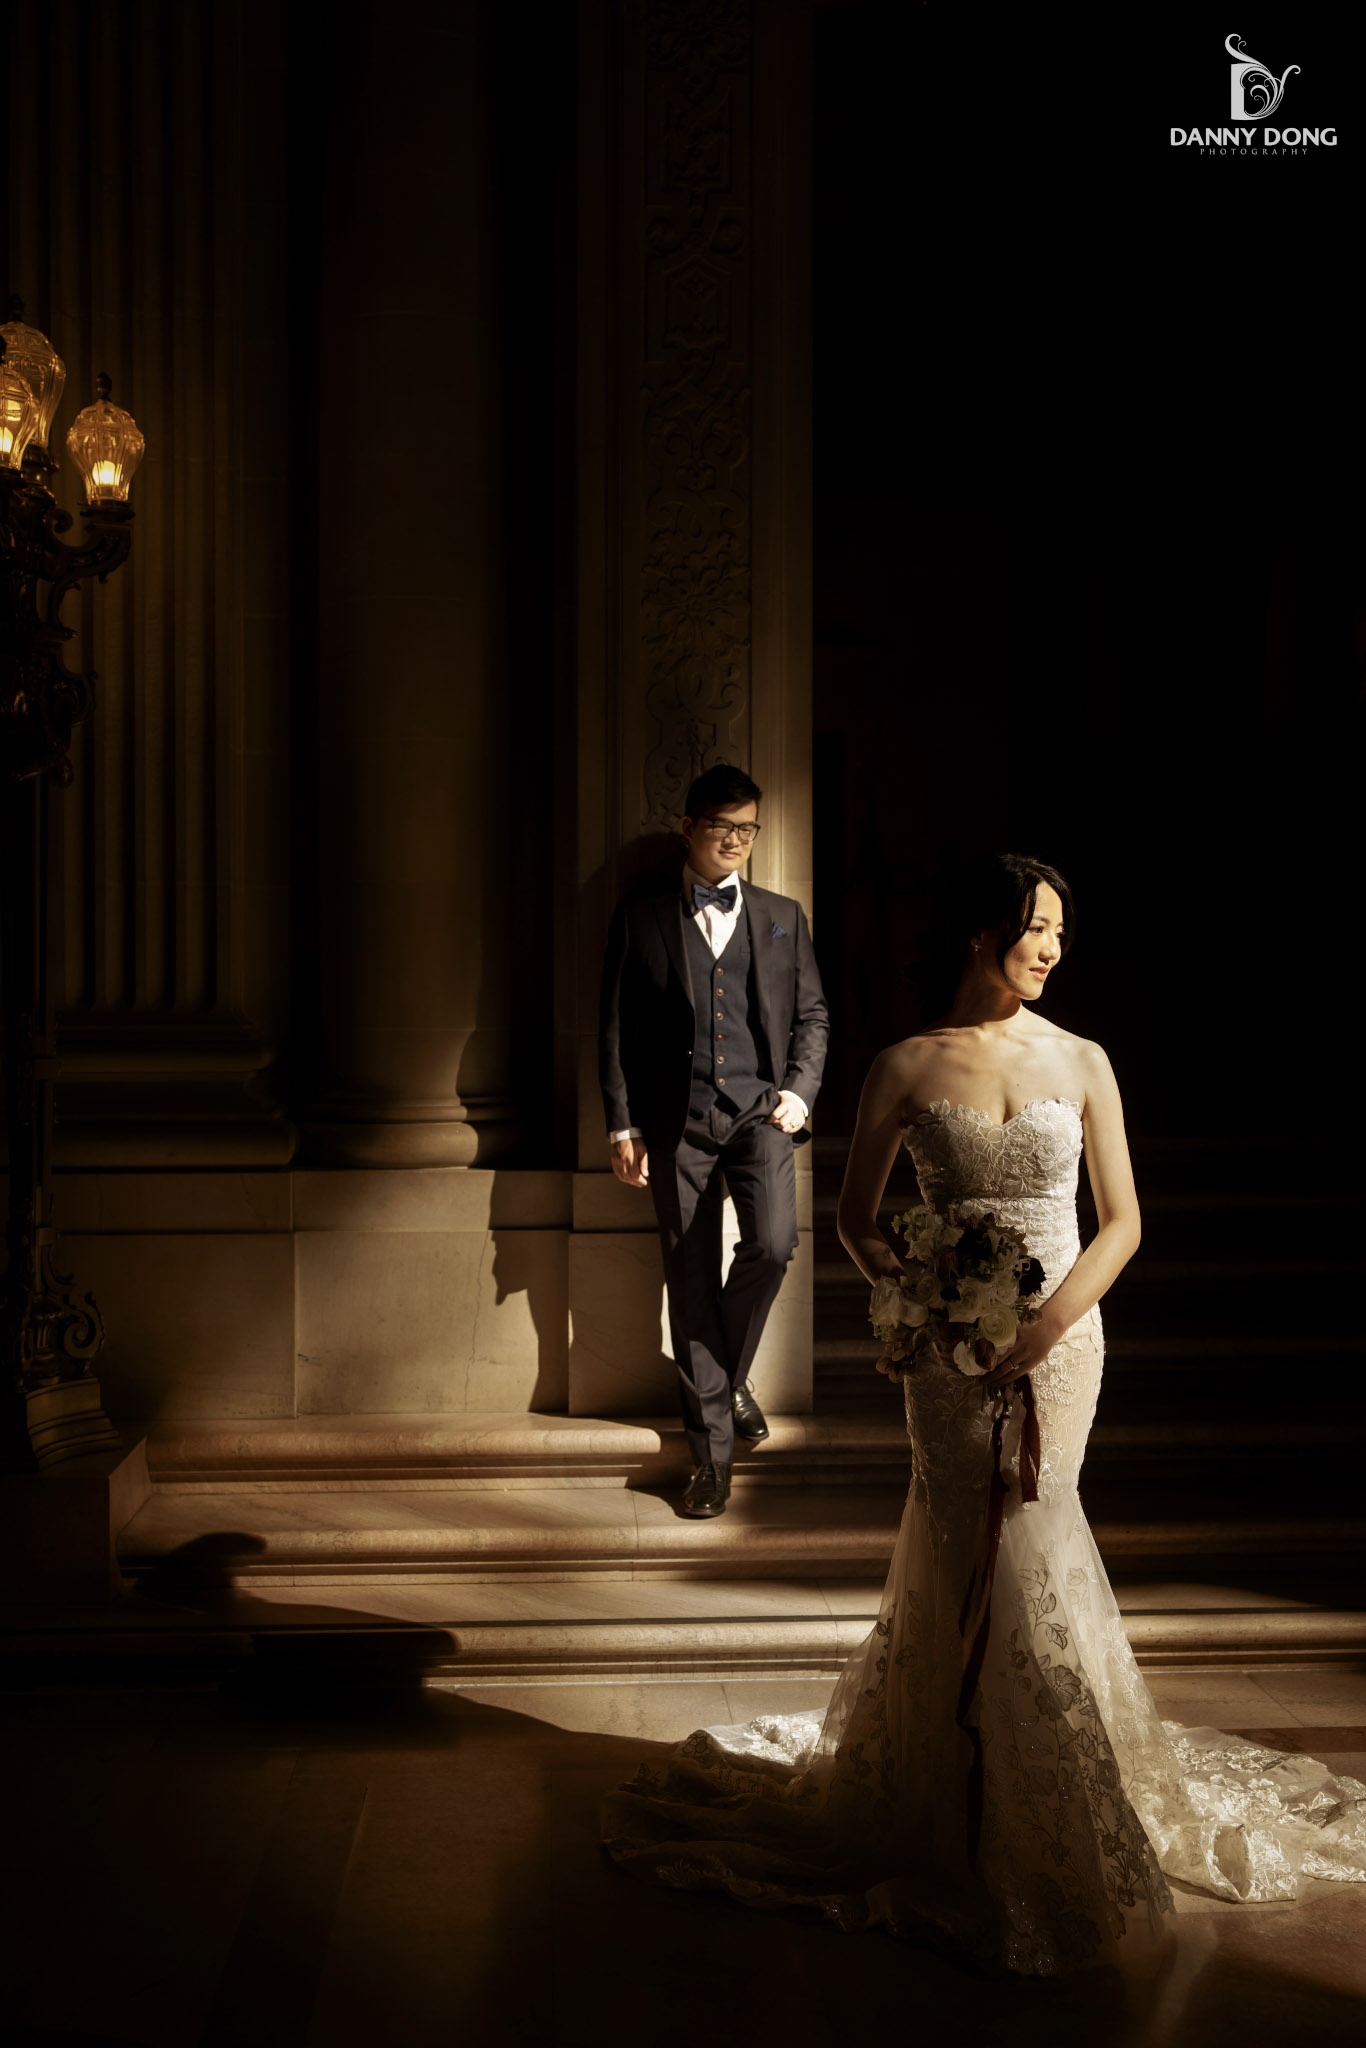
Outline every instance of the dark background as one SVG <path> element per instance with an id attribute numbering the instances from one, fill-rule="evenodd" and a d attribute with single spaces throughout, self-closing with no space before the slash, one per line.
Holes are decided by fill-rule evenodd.
<path id="1" fill-rule="evenodd" d="M 1011 845 L 1057 863 L 1078 895 L 1077 947 L 1048 996 L 1049 1013 L 1110 1049 L 1136 1130 L 1261 1133 L 1298 1108 L 1309 1076 L 1351 1094 L 1333 996 L 1356 974 L 1360 917 L 1355 828 L 1366 615 L 1366 531 L 1357 506 L 1360 411 L 1336 352 L 1350 333 L 1351 194 L 1359 178 L 1354 49 L 1338 27 L 1281 12 L 1233 17 L 1183 9 L 1106 23 L 1073 11 L 1052 31 L 1038 21 L 868 0 L 821 0 L 816 28 L 815 299 L 816 931 L 836 1024 L 823 1127 L 850 1129 L 861 1076 L 876 1049 L 926 1020 L 917 964 L 935 873 L 963 854 Z M 1227 33 L 1270 67 L 1297 61 L 1275 123 L 1337 126 L 1339 144 L 1290 159 L 1211 159 L 1169 146 L 1170 126 L 1229 126 Z"/>
<path id="2" fill-rule="evenodd" d="M 1360 917 L 1355 836 L 1366 600 L 1356 299 L 1362 29 L 1335 16 L 1177 8 L 1106 18 L 861 0 L 816 0 L 814 165 L 815 931 L 836 1025 L 820 1123 L 830 1136 L 851 1129 L 861 1078 L 878 1047 L 927 1021 L 919 964 L 934 878 L 947 861 L 1009 845 L 1055 861 L 1075 886 L 1079 939 L 1048 1011 L 1111 1051 L 1136 1131 L 1262 1133 L 1333 1050 L 1325 1010 L 1355 974 Z M 575 9 L 547 9 L 532 39 L 512 8 L 490 13 L 498 87 L 487 107 L 490 190 L 502 256 L 494 323 L 502 345 L 507 681 L 518 715 L 516 782 L 492 856 L 507 862 L 514 902 L 536 896 L 563 840 L 562 708 L 572 700 L 574 329 Z M 320 59 L 311 16 L 292 13 L 289 112 L 297 559 L 316 544 L 309 391 L 317 355 L 317 255 L 332 171 L 319 145 L 319 107 L 364 93 L 365 49 L 344 0 Z M 1169 145 L 1170 127 L 1229 125 L 1229 32 L 1278 74 L 1296 61 L 1277 122 L 1336 127 L 1339 143 L 1292 158 L 1210 158 Z M 293 853 L 295 983 L 291 1094 L 303 1098 L 316 1034 L 316 848 L 306 826 Z M 553 949 L 518 950 L 518 1071 L 543 1077 L 539 1130 L 553 1127 Z M 295 757 L 316 758 L 315 620 L 299 615 Z"/>

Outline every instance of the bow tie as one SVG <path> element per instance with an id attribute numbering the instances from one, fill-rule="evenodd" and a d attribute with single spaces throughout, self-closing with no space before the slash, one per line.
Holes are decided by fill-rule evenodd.
<path id="1" fill-rule="evenodd" d="M 694 882 L 692 886 L 692 896 L 694 909 L 699 911 L 713 904 L 718 905 L 726 914 L 733 912 L 736 906 L 738 891 L 734 885 L 728 888 L 715 888 Z"/>

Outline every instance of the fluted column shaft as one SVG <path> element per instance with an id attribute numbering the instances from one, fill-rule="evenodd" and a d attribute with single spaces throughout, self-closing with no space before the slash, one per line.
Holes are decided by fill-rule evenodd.
<path id="1" fill-rule="evenodd" d="M 506 1144 L 510 1130 L 505 849 L 516 792 L 510 780 L 502 645 L 496 303 L 488 126 L 488 24 L 477 0 L 438 9 L 415 0 L 359 0 L 332 19 L 322 60 L 327 130 L 322 206 L 317 784 L 320 821 L 321 1089 L 306 1119 L 314 1157 L 392 1166 L 484 1161 Z"/>
<path id="2" fill-rule="evenodd" d="M 74 786 L 62 793 L 54 890 L 59 1051 L 57 1158 L 65 1165 L 269 1165 L 288 1159 L 295 1137 L 260 1079 L 286 1026 L 285 703 L 284 385 L 273 344 L 287 266 L 281 203 L 284 124 L 272 102 L 284 67 L 280 11 L 265 0 L 190 0 L 169 9 L 99 0 L 14 0 L 4 25 L 9 126 L 7 279 L 68 364 L 67 388 L 53 433 L 54 455 L 102 369 L 145 432 L 148 454 L 132 485 L 137 541 L 125 572 L 67 601 L 74 665 L 97 671 L 94 715 L 77 731 Z M 67 509 L 79 512 L 80 481 L 62 457 L 56 486 Z"/>

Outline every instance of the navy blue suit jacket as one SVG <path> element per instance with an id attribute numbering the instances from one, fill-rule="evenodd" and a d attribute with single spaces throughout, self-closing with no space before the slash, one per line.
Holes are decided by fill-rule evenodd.
<path id="1" fill-rule="evenodd" d="M 684 1134 L 690 1097 L 696 1017 L 684 936 L 685 906 L 679 882 L 664 889 L 621 901 L 612 916 L 603 970 L 599 1030 L 599 1069 L 608 1131 L 638 1126 L 652 1142 L 672 1150 Z M 805 914 L 796 901 L 741 881 L 749 922 L 759 1018 L 777 1086 L 796 1092 L 811 1110 L 819 1090 L 828 1042 L 828 1012 Z"/>

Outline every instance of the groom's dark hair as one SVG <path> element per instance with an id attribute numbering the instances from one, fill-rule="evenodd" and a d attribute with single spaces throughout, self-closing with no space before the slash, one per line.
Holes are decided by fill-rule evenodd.
<path id="1" fill-rule="evenodd" d="M 761 789 L 742 769 L 723 762 L 706 770 L 694 779 L 686 794 L 683 815 L 694 820 L 711 808 L 732 806 L 754 801 L 757 805 L 762 795 Z"/>

